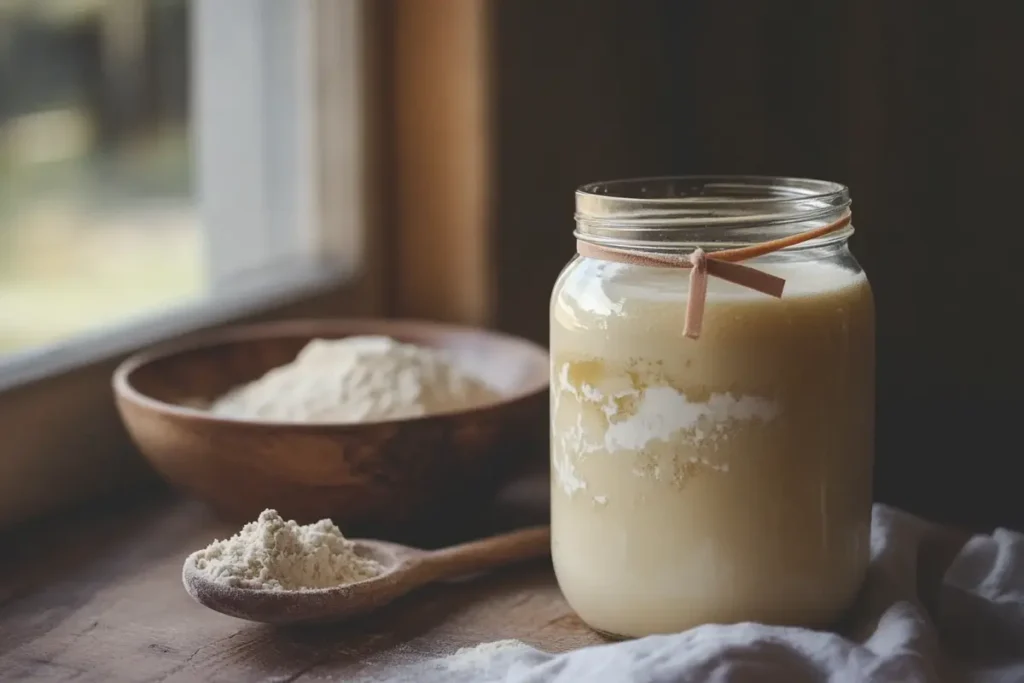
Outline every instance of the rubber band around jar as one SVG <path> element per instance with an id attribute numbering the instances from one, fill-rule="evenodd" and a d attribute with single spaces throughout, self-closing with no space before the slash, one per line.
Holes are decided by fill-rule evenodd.
<path id="1" fill-rule="evenodd" d="M 818 238 L 846 227 L 851 222 L 852 216 L 848 211 L 842 218 L 825 226 L 781 238 L 743 247 L 717 251 L 709 254 L 699 247 L 685 255 L 643 253 L 631 250 L 597 245 L 577 239 L 577 252 L 585 257 L 640 266 L 691 269 L 689 288 L 684 325 L 684 336 L 697 340 L 701 334 L 707 291 L 708 277 L 712 276 L 781 299 L 786 280 L 739 262 L 761 256 L 808 241 Z"/>

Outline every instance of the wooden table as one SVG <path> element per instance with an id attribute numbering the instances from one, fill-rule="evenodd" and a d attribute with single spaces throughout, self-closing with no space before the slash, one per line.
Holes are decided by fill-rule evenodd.
<path id="1" fill-rule="evenodd" d="M 581 623 L 561 597 L 548 562 L 524 565 L 472 580 L 429 587 L 360 622 L 344 626 L 280 629 L 238 620 L 212 612 L 194 603 L 181 586 L 181 565 L 186 554 L 237 531 L 237 526 L 218 521 L 205 506 L 164 494 L 149 502 L 93 509 L 69 522 L 67 517 L 43 522 L 3 538 L 0 548 L 0 680 L 67 681 L 228 681 L 387 680 L 394 667 L 448 654 L 461 647 L 512 637 L 548 651 L 561 651 L 604 641 Z M 504 493 L 505 510 L 515 508 L 534 516 L 543 515 L 545 481 L 542 477 L 524 480 Z M 506 515 L 499 526 L 509 526 L 514 519 Z"/>
<path id="2" fill-rule="evenodd" d="M 0 538 L 0 680 L 101 682 L 138 681 L 391 681 L 399 668 L 484 642 L 513 638 L 553 653 L 604 642 L 575 616 L 561 596 L 547 561 L 524 565 L 470 580 L 428 587 L 367 618 L 348 625 L 283 629 L 249 623 L 215 613 L 195 604 L 180 585 L 181 564 L 188 553 L 237 531 L 238 526 L 220 521 L 203 505 L 162 494 L 140 504 L 116 504 L 37 524 Z M 540 472 L 515 481 L 498 496 L 492 510 L 480 510 L 476 534 L 537 523 L 547 517 L 547 472 Z M 969 536 L 966 531 L 939 530 L 918 549 L 922 565 L 932 570 L 918 575 L 919 595 L 927 605 L 935 597 L 945 568 Z"/>

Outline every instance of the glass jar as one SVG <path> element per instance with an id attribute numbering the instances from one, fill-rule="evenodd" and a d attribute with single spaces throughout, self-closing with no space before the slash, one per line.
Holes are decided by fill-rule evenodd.
<path id="1" fill-rule="evenodd" d="M 700 338 L 683 337 L 690 273 L 682 268 L 643 266 L 577 255 L 558 277 L 551 300 L 551 394 L 552 554 L 559 584 L 570 605 L 592 628 L 617 637 L 676 632 L 704 623 L 757 622 L 814 627 L 832 624 L 851 605 L 864 577 L 869 557 L 874 429 L 874 304 L 869 283 L 847 246 L 852 224 L 829 234 L 743 263 L 786 279 L 779 299 L 712 277 L 708 282 Z M 699 247 L 709 253 L 789 236 L 835 222 L 849 211 L 848 189 L 835 183 L 799 179 L 748 177 L 685 177 L 626 180 L 589 184 L 576 192 L 577 239 L 583 244 L 644 254 L 687 254 Z"/>

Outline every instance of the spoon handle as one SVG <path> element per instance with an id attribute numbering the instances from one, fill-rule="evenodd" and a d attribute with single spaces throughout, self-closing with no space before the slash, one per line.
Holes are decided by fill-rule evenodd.
<path id="1" fill-rule="evenodd" d="M 543 525 L 494 536 L 445 548 L 427 553 L 421 559 L 421 565 L 424 578 L 428 581 L 444 580 L 497 568 L 513 563 L 546 556 L 550 553 L 550 526 Z"/>

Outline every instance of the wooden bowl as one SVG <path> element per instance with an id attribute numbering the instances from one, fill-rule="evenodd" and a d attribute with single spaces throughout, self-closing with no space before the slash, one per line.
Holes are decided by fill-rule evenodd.
<path id="1" fill-rule="evenodd" d="M 545 350 L 530 342 L 493 332 L 421 321 L 346 320 L 307 320 L 228 328 L 158 347 L 127 359 L 115 372 L 113 382 L 118 408 L 132 439 L 154 468 L 172 485 L 207 503 L 232 521 L 249 521 L 267 507 L 303 524 L 329 516 L 348 533 L 384 533 L 420 521 L 466 514 L 470 507 L 490 497 L 517 461 L 537 452 L 546 435 L 549 360 Z M 382 334 L 404 342 L 449 350 L 465 366 L 502 394 L 500 402 L 459 412 L 409 419 L 357 424 L 318 424 L 253 421 L 218 417 L 201 408 L 229 390 L 293 360 L 302 347 L 313 338 L 338 338 L 360 334 Z"/>

